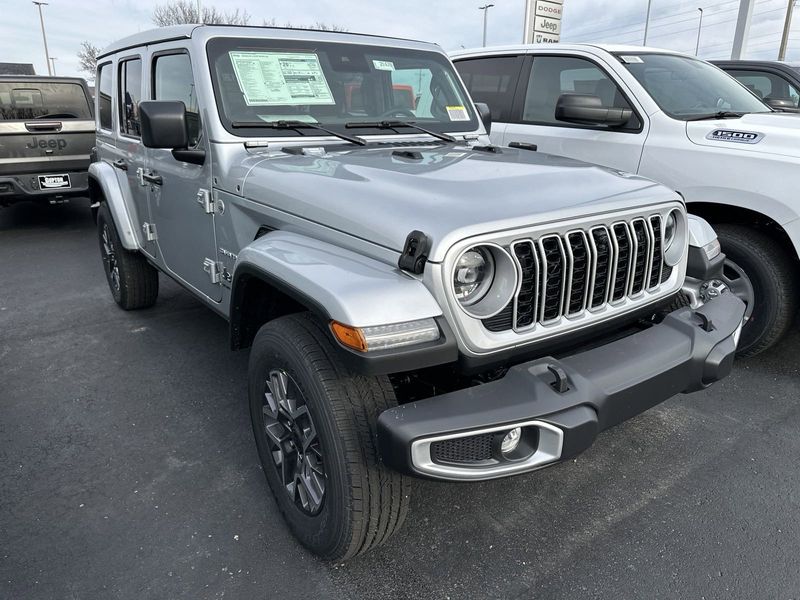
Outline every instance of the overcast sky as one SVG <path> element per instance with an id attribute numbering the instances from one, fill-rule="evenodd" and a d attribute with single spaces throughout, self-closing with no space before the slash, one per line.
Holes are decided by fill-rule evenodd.
<path id="1" fill-rule="evenodd" d="M 485 2 L 466 0 L 226 0 L 215 2 L 204 0 L 204 4 L 227 8 L 242 8 L 252 15 L 251 24 L 261 24 L 264 19 L 276 18 L 277 22 L 303 26 L 318 21 L 342 26 L 351 31 L 412 38 L 438 42 L 447 50 L 480 46 L 482 33 L 482 13 L 476 8 Z M 152 27 L 151 13 L 158 0 L 49 0 L 49 5 L 43 7 L 50 55 L 55 57 L 58 75 L 79 75 L 76 54 L 83 39 L 102 47 L 117 39 Z M 739 0 L 654 0 L 648 45 L 694 53 L 700 6 L 705 10 L 699 56 L 709 59 L 729 57 Z M 589 41 L 642 44 L 647 0 L 565 0 L 562 41 Z M 0 0 L 0 62 L 33 62 L 38 73 L 47 73 L 37 9 L 29 0 Z M 756 0 L 747 58 L 776 58 L 787 0 Z M 495 7 L 490 9 L 488 45 L 519 43 L 522 37 L 524 0 L 493 0 Z M 800 8 L 790 38 L 788 59 L 800 60 Z"/>

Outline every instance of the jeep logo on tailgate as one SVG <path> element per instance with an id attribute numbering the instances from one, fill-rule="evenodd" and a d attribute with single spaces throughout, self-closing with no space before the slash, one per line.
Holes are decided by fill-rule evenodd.
<path id="1" fill-rule="evenodd" d="M 760 133 L 723 129 L 718 129 L 709 133 L 706 137 L 708 140 L 748 144 L 754 144 L 760 142 L 764 135 Z"/>
<path id="2" fill-rule="evenodd" d="M 35 137 L 26 146 L 27 148 L 32 149 L 40 148 L 45 149 L 56 149 L 63 150 L 67 145 L 67 141 L 62 138 L 58 138 L 46 140 L 42 139 L 37 140 Z"/>

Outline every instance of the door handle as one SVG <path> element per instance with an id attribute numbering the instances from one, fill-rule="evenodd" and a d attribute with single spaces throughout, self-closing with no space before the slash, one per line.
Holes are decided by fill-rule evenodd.
<path id="1" fill-rule="evenodd" d="M 112 162 L 112 166 L 121 170 L 126 171 L 128 170 L 128 166 L 126 162 L 122 159 L 118 159 L 118 160 Z"/>
<path id="2" fill-rule="evenodd" d="M 142 173 L 142 179 L 154 185 L 159 185 L 159 186 L 163 184 L 163 179 L 160 175 L 155 175 L 151 172 L 152 173 Z"/>

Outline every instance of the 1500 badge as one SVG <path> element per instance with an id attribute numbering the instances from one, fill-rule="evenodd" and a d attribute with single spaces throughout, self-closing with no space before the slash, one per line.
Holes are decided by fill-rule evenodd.
<path id="1" fill-rule="evenodd" d="M 725 129 L 718 129 L 709 133 L 706 137 L 706 139 L 717 141 L 750 144 L 755 144 L 759 142 L 763 139 L 764 135 L 760 133 Z"/>

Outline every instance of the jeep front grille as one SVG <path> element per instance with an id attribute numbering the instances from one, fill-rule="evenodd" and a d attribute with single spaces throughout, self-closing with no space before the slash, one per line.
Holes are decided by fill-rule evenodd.
<path id="1" fill-rule="evenodd" d="M 600 311 L 644 296 L 646 292 L 657 292 L 663 282 L 669 280 L 672 270 L 663 261 L 662 218 L 659 214 L 582 229 L 574 229 L 563 234 L 546 234 L 535 238 L 514 240 L 510 245 L 511 254 L 517 265 L 520 276 L 518 290 L 511 302 L 498 314 L 482 321 L 484 327 L 492 333 L 510 330 L 521 331 L 577 317 L 586 312 Z"/>

